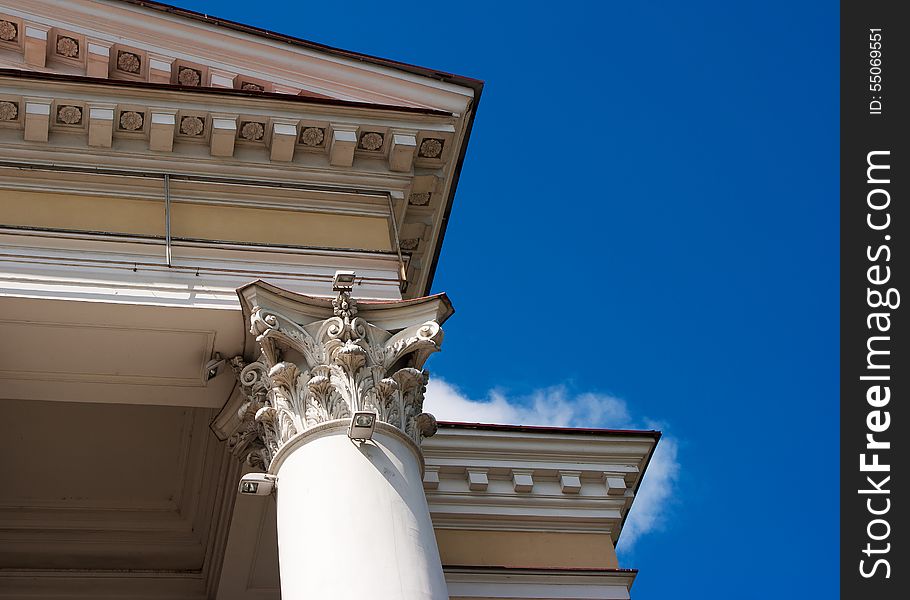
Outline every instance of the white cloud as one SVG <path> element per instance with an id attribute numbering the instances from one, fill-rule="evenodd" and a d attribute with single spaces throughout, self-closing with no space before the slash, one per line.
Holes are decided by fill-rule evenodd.
<path id="1" fill-rule="evenodd" d="M 661 439 L 649 464 L 646 473 L 633 504 L 632 509 L 625 523 L 619 545 L 619 551 L 629 551 L 640 536 L 654 530 L 659 530 L 664 526 L 680 467 L 677 457 L 678 445 L 677 440 L 664 434 Z"/>
<path id="2" fill-rule="evenodd" d="M 439 420 L 484 423 L 572 427 L 639 428 L 652 429 L 659 428 L 656 423 L 646 421 L 644 426 L 635 421 L 630 415 L 625 401 L 605 394 L 588 393 L 572 395 L 562 385 L 537 390 L 527 397 L 511 399 L 496 390 L 489 392 L 486 400 L 470 399 L 454 386 L 435 376 L 429 380 L 424 408 Z M 624 527 L 620 542 L 620 551 L 629 551 L 638 537 L 663 527 L 680 467 L 678 460 L 678 442 L 664 433 L 652 458 Z"/>

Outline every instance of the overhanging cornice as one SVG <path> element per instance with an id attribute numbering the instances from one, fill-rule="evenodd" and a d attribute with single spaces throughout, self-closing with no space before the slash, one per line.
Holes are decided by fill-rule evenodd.
<path id="1" fill-rule="evenodd" d="M 430 257 L 438 254 L 445 207 L 455 168 L 453 155 L 464 147 L 458 131 L 459 119 L 441 111 L 392 107 L 273 94 L 253 94 L 232 90 L 223 91 L 55 75 L 31 75 L 0 70 L 0 99 L 8 118 L 0 121 L 4 149 L 0 162 L 21 168 L 88 169 L 85 176 L 113 172 L 215 178 L 265 182 L 277 190 L 282 185 L 307 185 L 324 191 L 354 194 L 354 203 L 336 203 L 329 212 L 350 214 L 368 199 L 388 220 L 393 252 L 400 248 L 411 287 L 407 295 L 414 297 L 429 287 Z M 440 157 L 429 159 L 414 150 L 427 140 L 447 148 Z M 363 147 L 362 140 L 371 135 L 382 139 L 382 147 L 375 151 Z M 325 210 L 302 197 L 293 210 Z M 309 146 L 306 134 L 316 133 L 318 144 Z M 70 111 L 73 122 L 62 122 L 60 113 Z M 260 201 L 256 195 L 242 201 L 247 206 Z M 126 117 L 136 120 L 128 131 Z M 198 129 L 185 129 L 187 121 Z"/>
<path id="2" fill-rule="evenodd" d="M 429 108 L 354 101 L 325 97 L 304 96 L 270 92 L 253 92 L 240 89 L 208 87 L 191 87 L 172 84 L 90 77 L 49 72 L 25 71 L 17 69 L 0 68 L 0 77 L 8 77 L 24 80 L 53 82 L 71 86 L 80 84 L 88 86 L 94 85 L 113 88 L 141 90 L 145 92 L 182 93 L 197 95 L 254 99 L 258 101 L 271 100 L 294 104 L 306 104 L 407 113 L 451 117 L 452 113 L 446 111 Z"/>
<path id="3" fill-rule="evenodd" d="M 361 61 L 460 85 L 471 88 L 479 95 L 484 85 L 484 81 L 474 78 L 463 76 L 358 52 L 342 49 L 265 29 L 162 3 L 145 0 L 117 0 L 117 1 L 202 22 L 269 39 L 322 52 L 340 57 Z"/>
<path id="4" fill-rule="evenodd" d="M 601 532 L 610 534 L 615 543 L 619 536 L 659 437 L 659 432 L 472 424 L 441 423 L 437 435 L 425 441 L 423 447 L 426 459 L 424 485 L 436 528 L 447 529 Z"/>
<path id="5" fill-rule="evenodd" d="M 115 81 L 123 96 L 151 94 L 156 90 L 174 96 L 192 89 L 202 103 L 220 97 L 227 106 L 252 99 L 267 106 L 297 106 L 289 110 L 351 111 L 368 110 L 412 119 L 447 118 L 453 122 L 452 138 L 445 142 L 446 168 L 432 160 L 414 160 L 424 171 L 415 173 L 414 184 L 401 189 L 406 206 L 412 206 L 418 214 L 401 240 L 402 251 L 409 254 L 409 295 L 427 295 L 430 291 L 467 146 L 483 86 L 481 80 L 337 48 L 155 2 L 124 0 L 75 0 L 59 6 L 50 0 L 37 0 L 27 5 L 0 2 L 0 18 L 11 19 L 11 25 L 20 29 L 19 39 L 1 43 L 15 52 L 6 54 L 0 62 L 15 69 L 10 78 L 46 77 L 45 82 L 63 86 L 88 79 L 82 73 L 104 82 Z M 60 35 L 71 36 L 82 52 L 71 59 L 55 49 Z M 118 62 L 123 51 L 134 53 L 143 67 L 133 74 L 122 70 Z M 190 87 L 175 85 L 186 68 L 198 69 Z M 405 137 L 401 152 L 406 156 L 413 146 Z M 430 225 L 423 233 L 420 221 Z M 407 170 L 407 163 L 392 170 Z M 229 154 L 231 150 L 222 148 L 216 152 Z M 237 122 L 238 136 L 244 122 Z M 446 135 L 430 135 L 443 140 Z M 289 135 L 282 142 L 287 148 Z"/>

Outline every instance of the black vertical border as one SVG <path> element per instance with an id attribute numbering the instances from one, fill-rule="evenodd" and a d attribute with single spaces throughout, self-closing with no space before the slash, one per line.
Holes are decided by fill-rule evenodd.
<path id="1" fill-rule="evenodd" d="M 910 541 L 906 528 L 909 496 L 896 490 L 910 486 L 907 464 L 910 453 L 910 363 L 906 351 L 910 336 L 905 315 L 910 308 L 910 262 L 907 258 L 910 217 L 907 180 L 910 175 L 910 158 L 907 151 L 909 133 L 906 115 L 910 108 L 906 87 L 910 72 L 910 20 L 898 17 L 909 5 L 898 1 L 841 0 L 841 80 L 841 434 L 841 594 L 842 598 L 886 600 L 910 598 L 910 568 L 906 546 Z M 890 287 L 902 294 L 898 308 L 869 306 L 869 290 L 885 293 Z M 886 405 L 874 406 L 866 399 L 872 385 L 889 386 L 891 398 Z M 890 152 L 874 156 L 874 163 L 891 165 L 889 170 L 872 171 L 872 178 L 890 181 L 870 184 L 867 180 L 867 157 L 870 152 Z M 880 463 L 889 465 L 889 471 L 861 471 L 861 455 L 865 453 L 868 464 L 876 453 Z M 869 369 L 868 343 L 871 336 L 886 338 L 872 341 L 872 348 L 891 352 L 872 356 L 873 362 L 890 368 Z M 880 82 L 875 81 L 875 28 L 881 36 Z M 866 435 L 872 433 L 878 442 L 890 442 L 890 449 L 868 449 Z M 890 381 L 861 380 L 868 375 L 889 376 Z M 874 285 L 868 278 L 879 280 L 889 273 L 885 267 L 891 268 L 888 282 Z M 888 319 L 869 320 L 871 313 L 888 313 Z M 872 401 L 882 405 L 885 390 L 879 390 Z M 874 211 L 866 202 L 871 191 L 872 204 L 888 206 Z M 870 227 L 867 218 L 878 227 L 891 220 L 887 228 L 877 231 Z M 890 417 L 887 430 L 873 433 L 869 427 L 881 429 Z M 881 101 L 881 110 L 876 112 L 873 100 Z M 888 511 L 876 516 L 869 510 L 884 511 Z M 860 569 L 873 574 L 864 578 Z M 876 485 L 885 491 L 873 493 Z M 889 323 L 888 332 L 879 330 Z"/>

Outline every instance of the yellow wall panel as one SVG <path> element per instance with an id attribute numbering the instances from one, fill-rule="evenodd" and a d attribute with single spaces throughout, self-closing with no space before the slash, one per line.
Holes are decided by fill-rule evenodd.
<path id="1" fill-rule="evenodd" d="M 165 235 L 164 202 L 105 197 L 78 196 L 54 193 L 1 190 L 0 195 L 0 224 L 5 225 L 142 235 Z"/>
<path id="2" fill-rule="evenodd" d="M 436 536 L 443 565 L 524 567 L 531 568 L 595 568 L 606 569 L 619 567 L 610 535 L 603 533 L 575 533 L 462 530 L 436 529 Z"/>
<path id="3" fill-rule="evenodd" d="M 173 203 L 172 208 L 172 235 L 176 237 L 228 240 L 233 241 L 287 245 L 378 250 L 391 250 L 387 220 L 380 217 L 370 217 L 225 206 L 182 203 Z"/>
<path id="4" fill-rule="evenodd" d="M 388 224 L 385 218 L 310 212 L 173 202 L 171 209 L 171 233 L 174 238 L 182 238 L 247 243 L 370 250 L 392 250 Z M 0 190 L 0 225 L 152 236 L 165 236 L 164 201 L 160 201 L 36 192 Z"/>

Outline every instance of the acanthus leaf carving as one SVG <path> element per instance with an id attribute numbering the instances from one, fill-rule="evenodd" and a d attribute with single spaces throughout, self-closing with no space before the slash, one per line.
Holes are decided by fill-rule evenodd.
<path id="1" fill-rule="evenodd" d="M 421 368 L 429 355 L 439 350 L 443 333 L 438 323 L 431 321 L 405 328 L 393 334 L 373 325 L 358 315 L 357 303 L 345 290 L 332 301 L 334 316 L 305 326 L 274 310 L 253 306 L 250 318 L 250 332 L 255 337 L 260 353 L 257 360 L 248 364 L 239 356 L 231 361 L 245 401 L 238 415 L 241 425 L 229 441 L 232 452 L 264 470 L 282 445 L 294 436 L 327 421 L 348 418 L 357 410 L 374 410 L 381 421 L 397 427 L 417 443 L 436 432 L 436 419 L 422 410 L 429 373 Z"/>

